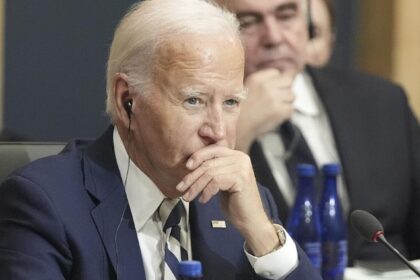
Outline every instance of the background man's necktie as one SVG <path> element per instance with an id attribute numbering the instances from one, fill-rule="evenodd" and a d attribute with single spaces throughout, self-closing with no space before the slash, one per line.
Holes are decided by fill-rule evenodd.
<path id="1" fill-rule="evenodd" d="M 306 163 L 314 165 L 318 169 L 313 155 L 307 143 L 304 138 L 302 133 L 298 127 L 289 121 L 287 121 L 280 126 L 280 133 L 282 140 L 284 144 L 285 152 L 284 160 L 289 174 L 294 186 L 297 187 L 297 179 L 296 168 L 298 164 Z M 320 176 L 318 171 L 314 179 L 315 193 L 318 199 L 321 192 L 322 186 L 321 176 Z"/>
<path id="2" fill-rule="evenodd" d="M 165 199 L 161 204 L 158 211 L 163 227 L 163 231 L 166 237 L 164 264 L 164 280 L 177 279 L 178 275 L 178 267 L 180 260 L 188 260 L 187 243 L 187 233 L 183 230 L 180 224 L 183 216 L 185 218 L 185 207 L 180 199 Z"/>

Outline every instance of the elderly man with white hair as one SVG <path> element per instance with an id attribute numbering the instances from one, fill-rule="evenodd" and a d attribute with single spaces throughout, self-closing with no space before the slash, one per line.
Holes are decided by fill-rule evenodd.
<path id="1" fill-rule="evenodd" d="M 249 158 L 245 153 L 233 150 L 241 101 L 246 95 L 243 87 L 244 53 L 235 16 L 204 1 L 194 0 L 155 0 L 139 3 L 122 19 L 116 31 L 109 55 L 107 78 L 107 111 L 113 124 L 97 141 L 72 141 L 59 155 L 39 160 L 11 174 L 0 187 L 0 278 L 6 279 L 178 279 L 178 262 L 188 259 L 197 259 L 203 263 L 205 279 L 320 279 L 302 251 L 293 241 L 280 224 L 273 199 L 266 189 L 258 187 Z"/>

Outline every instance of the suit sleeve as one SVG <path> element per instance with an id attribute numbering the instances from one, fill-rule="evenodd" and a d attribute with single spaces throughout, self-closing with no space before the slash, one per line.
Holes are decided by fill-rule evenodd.
<path id="1" fill-rule="evenodd" d="M 67 242 L 63 224 L 62 225 L 51 201 L 48 196 L 38 185 L 24 177 L 18 176 L 13 176 L 6 180 L 0 187 L 0 279 L 12 279 L 16 280 L 25 279 L 38 280 L 53 279 L 57 280 L 62 279 L 66 279 L 70 271 L 72 259 Z"/>

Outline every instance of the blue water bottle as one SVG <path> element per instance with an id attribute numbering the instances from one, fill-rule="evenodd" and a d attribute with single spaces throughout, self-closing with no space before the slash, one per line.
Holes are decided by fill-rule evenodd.
<path id="1" fill-rule="evenodd" d="M 179 272 L 180 280 L 198 280 L 202 279 L 202 266 L 200 261 L 181 261 L 179 264 Z"/>
<path id="2" fill-rule="evenodd" d="M 324 280 L 339 280 L 344 278 L 344 271 L 347 265 L 348 258 L 347 251 L 347 232 L 342 210 L 341 203 L 337 193 L 337 177 L 340 172 L 340 166 L 337 164 L 328 164 L 323 166 L 322 170 L 324 178 L 324 187 L 320 203 L 320 216 L 322 228 L 322 255 L 323 253 L 322 275 Z"/>
<path id="3" fill-rule="evenodd" d="M 298 186 L 297 193 L 292 211 L 288 221 L 287 228 L 289 233 L 298 243 L 303 249 L 309 258 L 314 267 L 320 271 L 322 262 L 321 237 L 321 229 L 318 210 L 315 201 L 315 193 L 313 181 L 316 171 L 315 167 L 310 164 L 300 164 L 297 166 Z"/>

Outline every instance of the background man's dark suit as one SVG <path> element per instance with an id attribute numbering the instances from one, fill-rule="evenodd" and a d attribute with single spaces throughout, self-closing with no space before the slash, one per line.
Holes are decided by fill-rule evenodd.
<path id="1" fill-rule="evenodd" d="M 364 209 L 374 214 L 383 224 L 389 241 L 412 258 L 420 258 L 420 131 L 419 126 L 409 107 L 405 94 L 401 88 L 382 79 L 358 73 L 333 70 L 310 70 L 309 71 L 313 79 L 315 87 L 322 100 L 328 115 L 343 168 L 348 193 L 352 209 Z M 260 149 L 255 144 L 250 152 L 257 180 L 270 189 L 279 208 L 279 216 L 285 222 L 287 218 L 288 209 Z M 349 227 L 350 259 L 370 259 L 392 257 L 385 247 L 363 243 L 356 233 Z"/>
<path id="2" fill-rule="evenodd" d="M 62 154 L 37 161 L 10 176 L 0 187 L 0 279 L 89 279 L 115 279 L 115 271 L 118 266 L 119 275 L 118 279 L 145 279 L 141 254 L 131 214 L 127 202 L 114 154 L 112 139 L 112 128 L 90 146 L 88 142 L 78 141 L 70 143 Z M 243 239 L 237 230 L 229 223 L 226 229 L 211 229 L 211 220 L 224 220 L 217 197 L 206 204 L 190 203 L 190 218 L 193 254 L 194 259 L 202 260 L 206 279 L 258 279 L 243 252 Z M 287 279 L 302 279 L 309 276 L 318 279 L 305 256 L 299 247 L 299 266 Z M 263 201 L 268 213 L 274 220 L 278 220 L 275 204 L 267 190 L 261 190 Z"/>

